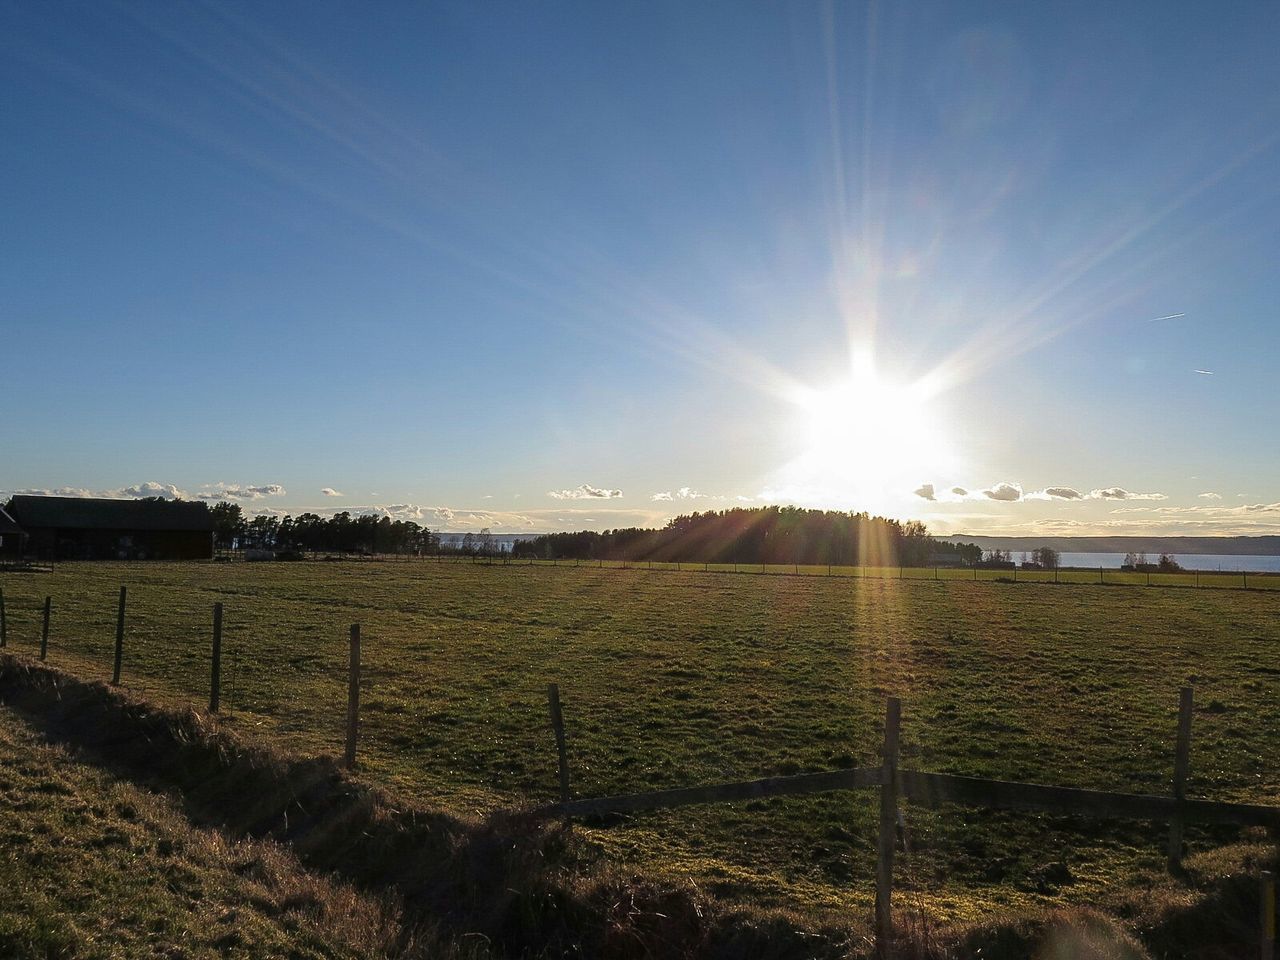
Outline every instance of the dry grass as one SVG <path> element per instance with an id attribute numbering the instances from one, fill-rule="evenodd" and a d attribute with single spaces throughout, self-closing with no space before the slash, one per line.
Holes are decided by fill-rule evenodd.
<path id="1" fill-rule="evenodd" d="M 276 844 L 246 839 L 230 840 L 216 830 L 193 828 L 173 800 L 109 776 L 77 759 L 65 749 L 41 741 L 9 711 L 0 711 L 0 807 L 5 811 L 0 868 L 0 955 L 11 957 L 211 957 L 372 958 L 405 952 L 395 898 L 357 892 L 351 885 L 304 870 L 293 854 Z"/>

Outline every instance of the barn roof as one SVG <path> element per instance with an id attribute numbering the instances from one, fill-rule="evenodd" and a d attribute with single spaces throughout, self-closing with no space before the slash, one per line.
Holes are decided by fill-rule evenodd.
<path id="1" fill-rule="evenodd" d="M 21 529 L 18 525 L 2 506 L 0 506 L 0 534 L 11 533 L 20 533 Z"/>
<path id="2" fill-rule="evenodd" d="M 16 495 L 9 502 L 8 512 L 18 525 L 28 530 L 43 528 L 74 529 L 143 530 L 153 531 L 162 530 L 210 532 L 214 530 L 214 518 L 207 505 L 201 502 L 158 500 L 111 499 Z"/>

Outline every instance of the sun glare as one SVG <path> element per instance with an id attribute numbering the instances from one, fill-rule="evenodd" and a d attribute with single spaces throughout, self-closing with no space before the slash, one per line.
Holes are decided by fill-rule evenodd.
<path id="1" fill-rule="evenodd" d="M 880 377 L 870 363 L 859 363 L 848 379 L 817 389 L 806 389 L 796 398 L 798 455 L 784 470 L 783 483 L 797 502 L 836 508 L 890 510 L 920 500 L 912 493 L 924 482 L 953 469 L 948 433 L 926 390 L 918 384 L 898 384 Z"/>

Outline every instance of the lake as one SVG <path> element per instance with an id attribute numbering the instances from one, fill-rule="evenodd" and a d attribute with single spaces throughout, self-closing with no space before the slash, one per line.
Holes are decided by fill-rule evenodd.
<path id="1" fill-rule="evenodd" d="M 1246 572 L 1261 572 L 1280 573 L 1280 556 L 1219 555 L 1211 554 L 1171 554 L 1178 563 L 1187 570 Z M 1059 557 L 1062 567 L 1109 568 L 1118 569 L 1124 561 L 1125 553 L 1084 553 L 1062 552 Z M 1147 560 L 1155 563 L 1161 554 L 1147 553 Z M 1022 553 L 1015 551 L 1014 558 L 1020 562 Z"/>

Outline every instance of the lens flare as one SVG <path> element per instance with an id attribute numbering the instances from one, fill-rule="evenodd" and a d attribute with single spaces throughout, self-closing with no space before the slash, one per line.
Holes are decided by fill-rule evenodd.
<path id="1" fill-rule="evenodd" d="M 954 460 L 948 441 L 949 433 L 929 391 L 920 383 L 897 383 L 878 375 L 873 362 L 865 356 L 855 359 L 849 378 L 823 387 L 799 390 L 792 398 L 797 410 L 795 429 L 799 453 L 779 474 L 776 492 L 799 504 L 876 511 L 901 510 L 921 503 L 913 493 L 925 481 L 954 471 Z"/>

